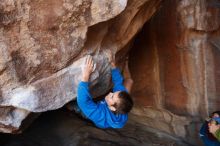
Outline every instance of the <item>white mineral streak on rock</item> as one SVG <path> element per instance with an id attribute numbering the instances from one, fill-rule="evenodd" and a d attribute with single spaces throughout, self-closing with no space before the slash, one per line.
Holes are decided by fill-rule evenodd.
<path id="1" fill-rule="evenodd" d="M 10 90 L 3 92 L 3 97 L 5 97 L 1 104 L 3 106 L 12 106 L 30 111 L 35 112 L 42 112 L 44 111 L 56 109 L 61 107 L 66 103 L 71 100 L 73 100 L 76 96 L 76 92 L 77 86 L 79 82 L 81 79 L 81 69 L 84 63 L 85 57 L 84 57 L 76 61 L 70 66 L 61 70 L 58 72 L 46 78 L 43 78 L 34 82 L 29 85 L 17 88 L 10 91 Z M 94 69 L 95 70 L 92 74 L 90 79 L 91 81 L 96 80 L 99 76 L 99 75 L 98 71 Z M 48 98 L 43 97 L 45 96 L 46 94 Z M 49 87 L 46 89 L 44 88 Z"/>

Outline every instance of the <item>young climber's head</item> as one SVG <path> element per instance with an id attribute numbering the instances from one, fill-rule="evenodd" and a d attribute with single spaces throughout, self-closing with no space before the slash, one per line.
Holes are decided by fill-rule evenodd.
<path id="1" fill-rule="evenodd" d="M 125 91 L 119 91 L 112 93 L 111 91 L 105 98 L 105 99 L 110 110 L 114 112 L 115 113 L 119 113 L 124 114 L 130 112 L 131 108 L 132 110 L 133 105 L 133 101 L 130 95 Z"/>

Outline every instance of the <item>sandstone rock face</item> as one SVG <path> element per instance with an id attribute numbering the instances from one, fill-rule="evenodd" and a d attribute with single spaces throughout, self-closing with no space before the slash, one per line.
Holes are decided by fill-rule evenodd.
<path id="1" fill-rule="evenodd" d="M 8 133 L 18 132 L 21 123 L 30 113 L 35 112 L 39 113 L 60 108 L 66 103 L 76 98 L 76 88 L 81 76 L 81 69 L 86 55 L 92 55 L 96 64 L 96 69 L 91 78 L 91 90 L 94 98 L 104 94 L 111 88 L 110 78 L 110 70 L 107 53 L 111 52 L 115 54 L 120 68 L 122 68 L 126 57 L 129 52 L 130 58 L 129 63 L 134 83 L 132 94 L 135 99 L 135 105 L 141 105 L 134 108 L 131 118 L 142 124 L 158 129 L 191 142 L 198 145 L 198 130 L 203 118 L 213 111 L 218 109 L 220 102 L 220 71 L 219 67 L 220 63 L 219 10 L 219 3 L 215 0 L 202 0 L 198 1 L 184 0 L 168 0 L 164 1 L 158 0 L 110 0 L 106 1 L 74 0 L 0 0 L 0 118 L 0 131 Z M 139 31 L 139 34 L 134 38 Z"/>
<path id="2" fill-rule="evenodd" d="M 185 126 L 189 125 L 191 121 L 191 119 L 183 116 L 180 116 L 176 115 L 169 111 L 165 109 L 161 109 L 152 107 L 139 108 L 135 107 L 132 112 L 133 114 L 129 117 L 134 120 L 136 119 L 138 122 L 136 123 L 140 123 L 146 126 L 151 127 L 155 129 L 160 130 L 169 134 L 174 135 L 177 137 L 185 138 L 187 134 L 187 129 L 186 131 Z"/>
<path id="3" fill-rule="evenodd" d="M 144 24 L 156 11 L 161 1 L 140 0 L 136 1 L 132 0 L 129 1 L 125 0 L 114 1 L 114 0 L 102 1 L 78 0 L 0 0 L 0 96 L 0 131 L 9 133 L 16 132 L 27 115 L 32 112 L 42 112 L 57 109 L 61 107 L 66 103 L 76 98 L 76 88 L 81 76 L 81 68 L 86 55 L 92 55 L 96 64 L 96 70 L 92 75 L 91 79 L 92 85 L 92 94 L 96 97 L 105 93 L 111 88 L 110 77 L 110 69 L 106 54 L 109 50 L 115 54 L 127 45 Z M 123 59 L 118 57 L 118 60 Z M 127 51 L 123 53 L 125 55 Z"/>
<path id="4" fill-rule="evenodd" d="M 137 97 L 135 102 L 147 108 L 143 111 L 147 111 L 149 107 L 156 107 L 156 108 L 170 111 L 181 117 L 172 117 L 183 122 L 177 123 L 173 121 L 174 124 L 169 124 L 166 129 L 166 119 L 161 121 L 160 115 L 154 113 L 156 121 L 160 121 L 156 124 L 147 124 L 158 129 L 163 129 L 169 133 L 175 133 L 180 135 L 196 145 L 203 145 L 198 143 L 198 133 L 202 119 L 208 116 L 208 114 L 216 110 L 219 110 L 219 81 L 220 77 L 219 66 L 220 61 L 219 40 L 219 4 L 215 1 L 192 1 L 188 0 L 178 1 L 162 1 L 162 7 L 158 12 L 144 27 L 142 32 L 138 35 L 134 45 L 135 49 L 131 51 L 130 56 L 131 57 L 130 64 L 134 81 L 134 85 L 133 96 Z M 172 131 L 174 125 L 179 125 L 177 126 L 183 130 Z M 144 117 L 152 119 L 155 118 L 150 114 L 146 113 Z M 164 125 L 163 128 L 159 128 L 158 125 Z M 183 117 L 188 117 L 184 120 L 182 120 Z M 187 124 L 187 119 L 189 123 Z"/>

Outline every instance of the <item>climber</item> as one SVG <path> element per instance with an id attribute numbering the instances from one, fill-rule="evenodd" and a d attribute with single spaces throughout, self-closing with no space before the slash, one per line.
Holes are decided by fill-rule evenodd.
<path id="1" fill-rule="evenodd" d="M 220 131 L 219 127 L 220 121 L 220 111 L 216 111 L 211 114 L 210 118 L 206 119 L 206 120 L 203 124 L 200 130 L 200 137 L 202 140 L 205 146 L 220 146 L 220 140 L 219 142 L 220 136 Z"/>
<path id="2" fill-rule="evenodd" d="M 77 103 L 79 107 L 85 116 L 93 122 L 97 127 L 102 128 L 122 128 L 126 123 L 128 119 L 128 114 L 132 108 L 133 106 L 133 101 L 129 94 L 129 91 L 130 93 L 133 82 L 133 81 L 130 77 L 130 73 L 128 69 L 128 63 L 126 62 L 125 72 L 128 73 L 125 75 L 129 77 L 125 79 L 123 86 L 123 78 L 118 68 L 116 68 L 115 62 L 112 56 L 110 55 L 109 59 L 111 63 L 112 68 L 111 72 L 112 76 L 113 88 L 113 92 L 108 93 L 103 100 L 102 100 L 97 103 L 94 102 L 89 90 L 89 78 L 91 74 L 93 71 L 93 67 L 94 65 L 93 60 L 91 56 L 88 56 L 86 59 L 84 68 L 82 70 L 82 79 L 78 86 L 77 93 Z"/>

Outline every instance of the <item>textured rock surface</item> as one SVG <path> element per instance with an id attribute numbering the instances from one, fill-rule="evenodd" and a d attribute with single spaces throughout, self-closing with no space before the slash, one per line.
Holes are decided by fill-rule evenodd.
<path id="1" fill-rule="evenodd" d="M 138 119 L 138 123 L 140 123 L 146 126 L 151 127 L 176 136 L 179 137 L 185 137 L 187 136 L 187 132 L 185 128 L 185 126 L 189 125 L 190 121 L 191 123 L 190 119 L 182 116 L 183 117 L 174 114 L 164 109 L 157 109 L 152 107 L 142 108 L 136 108 L 138 107 L 134 108 L 132 112 L 134 114 L 130 115 L 130 118 L 134 119 Z"/>
<path id="2" fill-rule="evenodd" d="M 110 129 L 105 130 L 96 128 L 92 124 L 82 120 L 78 118 L 74 115 L 68 114 L 67 112 L 58 110 L 60 111 L 55 111 L 44 113 L 25 131 L 21 134 L 17 135 L 12 135 L 0 134 L 0 146 L 10 146 L 14 145 L 19 146 L 30 146 L 34 145 L 47 146 L 100 146 L 190 146 L 180 140 L 165 133 L 145 126 L 141 124 L 136 122 L 136 120 L 131 118 L 125 128 L 116 130 Z"/>
<path id="3" fill-rule="evenodd" d="M 135 49 L 131 50 L 130 56 L 131 58 L 130 65 L 134 79 L 134 87 L 133 94 L 136 98 L 136 103 L 145 107 L 156 107 L 159 109 L 164 109 L 170 111 L 175 114 L 180 116 L 189 118 L 190 123 L 183 129 L 185 132 L 182 131 L 188 141 L 197 145 L 203 145 L 198 143 L 198 133 L 202 119 L 208 116 L 208 114 L 216 110 L 219 110 L 219 82 L 220 77 L 219 66 L 220 61 L 219 28 L 219 5 L 218 1 L 189 1 L 191 0 L 175 1 L 169 0 L 161 2 L 162 7 L 154 17 L 144 26 L 143 30 L 138 36 L 133 46 Z M 156 123 L 153 127 L 167 131 L 165 125 L 163 129 L 158 127 Z M 172 124 L 169 124 L 168 128 L 172 129 Z M 160 123 L 165 124 L 167 120 L 164 120 Z"/>
<path id="4" fill-rule="evenodd" d="M 66 103 L 75 98 L 76 94 L 76 87 L 81 75 L 81 67 L 85 56 L 89 54 L 93 56 L 96 63 L 96 70 L 93 74 L 91 79 L 92 83 L 92 92 L 94 97 L 99 96 L 107 92 L 110 87 L 110 70 L 108 61 L 106 57 L 106 49 L 115 53 L 125 47 L 148 19 L 152 16 L 159 6 L 160 1 L 152 1 L 144 0 L 132 1 L 122 0 L 116 1 L 112 0 L 108 1 L 69 0 L 2 0 L 0 2 L 0 92 L 0 104 L 1 108 L 0 129 L 1 132 L 15 132 L 20 126 L 22 120 L 31 112 L 42 112 L 57 109 L 61 107 Z M 122 54 L 126 55 L 126 51 Z"/>
<path id="5" fill-rule="evenodd" d="M 158 129 L 198 145 L 198 130 L 202 120 L 209 113 L 218 109 L 220 102 L 220 74 L 219 67 L 220 63 L 219 4 L 218 0 L 201 0 L 197 1 L 185 0 L 166 0 L 162 1 L 158 0 L 122 0 L 116 1 L 62 0 L 0 0 L 0 108 L 0 132 L 15 132 L 20 126 L 22 121 L 32 112 L 42 112 L 59 108 L 76 97 L 76 87 L 81 75 L 80 69 L 86 55 L 90 54 L 94 57 L 96 64 L 96 71 L 92 76 L 92 94 L 96 97 L 106 93 L 110 88 L 110 69 L 106 54 L 110 51 L 116 54 L 116 59 L 121 69 L 130 48 L 130 68 L 135 82 L 132 94 L 135 99 L 136 106 L 133 111 L 133 118 L 145 125 Z M 140 33 L 134 41 L 134 37 L 141 29 L 145 22 L 147 22 Z"/>

